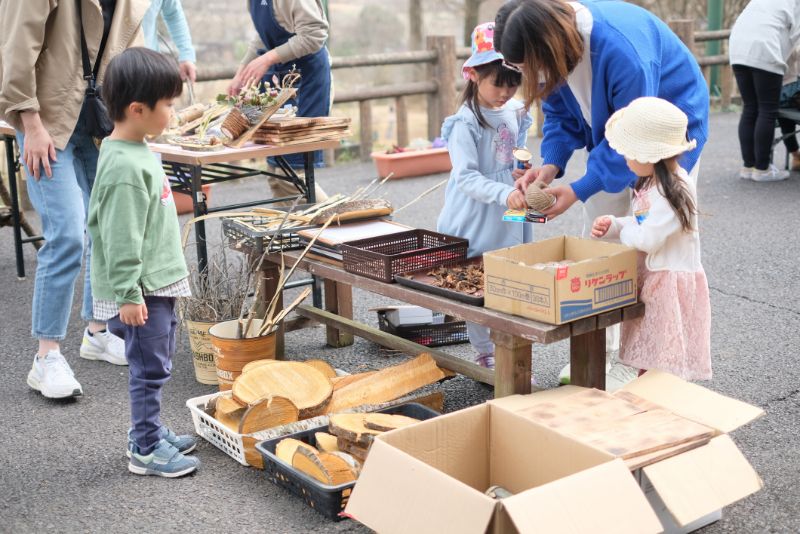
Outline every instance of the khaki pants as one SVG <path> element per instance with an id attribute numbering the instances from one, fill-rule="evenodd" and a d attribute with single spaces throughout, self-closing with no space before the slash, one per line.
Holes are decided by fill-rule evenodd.
<path id="1" fill-rule="evenodd" d="M 290 182 L 272 177 L 268 177 L 268 181 L 272 194 L 272 198 L 280 198 L 290 196 L 294 196 L 298 194 L 297 188 Z M 315 183 L 315 196 L 316 202 L 321 202 L 327 199 L 328 195 L 324 191 L 319 185 Z M 280 168 L 268 165 L 267 172 L 278 174 L 284 174 Z M 298 169 L 294 169 L 300 179 L 301 182 L 305 184 L 305 175 L 304 170 Z M 272 205 L 276 206 L 291 206 L 291 201 L 279 202 Z"/>

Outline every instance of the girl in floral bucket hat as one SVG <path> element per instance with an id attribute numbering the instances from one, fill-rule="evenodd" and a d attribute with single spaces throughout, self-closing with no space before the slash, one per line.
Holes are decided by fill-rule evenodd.
<path id="1" fill-rule="evenodd" d="M 484 252 L 532 241 L 530 225 L 502 221 L 506 208 L 523 209 L 527 206 L 523 194 L 514 187 L 515 177 L 522 176 L 523 169 L 514 174 L 515 161 L 512 151 L 515 147 L 524 147 L 532 120 L 525 106 L 513 98 L 521 82 L 521 71 L 504 63 L 503 58 L 493 47 L 494 24 L 490 22 L 477 26 L 472 34 L 472 55 L 464 64 L 462 71 L 467 83 L 461 98 L 462 105 L 456 114 L 444 120 L 441 137 L 447 141 L 452 167 L 451 175 L 445 193 L 445 203 L 437 223 L 437 231 L 469 239 L 469 257 L 481 256 Z M 489 335 L 489 329 L 475 324 L 467 323 L 470 341 L 477 354 L 476 359 L 481 366 L 494 368 L 494 347 Z"/>
<path id="2" fill-rule="evenodd" d="M 696 140 L 687 140 L 687 116 L 678 108 L 665 100 L 653 97 L 641 97 L 614 113 L 605 125 L 605 136 L 611 148 L 624 157 L 630 170 L 637 175 L 632 200 L 633 216 L 617 217 L 606 215 L 596 218 L 591 232 L 594 238 L 618 238 L 623 244 L 636 248 L 644 255 L 639 269 L 640 299 L 646 305 L 644 317 L 623 323 L 619 358 L 624 364 L 641 369 L 660 369 L 690 380 L 710 379 L 712 374 L 710 352 L 710 304 L 707 280 L 701 263 L 697 216 L 696 183 L 679 164 L 679 156 L 695 148 Z"/>

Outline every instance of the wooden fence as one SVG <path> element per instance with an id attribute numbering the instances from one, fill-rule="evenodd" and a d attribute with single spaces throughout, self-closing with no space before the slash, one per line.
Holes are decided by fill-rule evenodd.
<path id="1" fill-rule="evenodd" d="M 427 98 L 427 134 L 430 139 L 438 137 L 443 119 L 455 112 L 458 91 L 464 83 L 459 73 L 459 61 L 468 58 L 471 52 L 469 48 L 456 47 L 455 36 L 428 36 L 425 50 L 341 57 L 335 56 L 331 58 L 332 70 L 355 68 L 378 67 L 392 65 L 424 65 L 426 69 L 426 80 L 368 87 L 335 92 L 334 104 L 359 103 L 359 154 L 362 161 L 369 161 L 373 143 L 372 100 L 393 99 L 396 115 L 396 137 L 398 146 L 406 146 L 409 142 L 408 97 L 422 95 Z M 727 55 L 701 56 L 695 55 L 708 81 L 712 66 L 721 65 L 720 102 L 724 108 L 730 105 L 734 89 L 733 78 Z M 727 40 L 731 30 L 707 31 L 694 31 L 694 20 L 675 20 L 670 22 L 671 28 L 691 50 L 695 52 L 696 44 L 713 40 Z M 236 67 L 201 67 L 198 71 L 198 81 L 214 81 L 230 79 L 235 75 Z M 542 115 L 540 111 L 537 115 L 540 127 Z"/>

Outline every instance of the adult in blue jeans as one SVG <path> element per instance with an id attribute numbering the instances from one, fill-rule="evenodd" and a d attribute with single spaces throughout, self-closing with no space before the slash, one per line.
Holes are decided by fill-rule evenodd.
<path id="1" fill-rule="evenodd" d="M 274 74 L 280 79 L 294 68 L 301 74 L 296 99 L 289 102 L 298 106 L 297 115 L 301 117 L 321 117 L 329 115 L 331 106 L 331 89 L 332 83 L 329 53 L 326 47 L 329 26 L 320 0 L 248 0 L 249 11 L 257 34 L 252 40 L 237 72 L 228 89 L 230 95 L 238 94 L 245 85 L 262 80 L 271 83 Z M 269 182 L 274 198 L 290 197 L 298 193 L 287 181 L 270 178 Z M 304 181 L 304 159 L 302 153 L 284 156 L 287 162 Z M 313 164 L 318 168 L 323 164 L 321 151 L 316 151 Z M 328 196 L 317 185 L 316 190 L 316 201 L 325 200 Z M 276 162 L 271 159 L 269 172 L 277 173 Z"/>
<path id="2" fill-rule="evenodd" d="M 66 336 L 75 285 L 84 255 L 88 256 L 90 249 L 85 242 L 85 221 L 98 155 L 94 139 L 87 133 L 83 105 L 86 82 L 83 77 L 80 28 L 83 28 L 92 66 L 100 56 L 99 81 L 110 58 L 141 40 L 140 25 L 148 4 L 135 0 L 81 0 L 80 9 L 76 1 L 51 2 L 47 0 L 0 1 L 0 115 L 15 128 L 28 181 L 28 194 L 41 219 L 45 244 L 38 253 L 32 310 L 32 336 L 38 340 L 38 349 L 27 379 L 29 386 L 50 398 L 63 398 L 82 395 L 83 389 L 60 350 L 61 342 Z M 89 263 L 87 257 L 81 317 L 88 322 L 79 354 L 84 358 L 126 365 L 122 340 L 107 331 L 105 323 L 93 321 Z"/>

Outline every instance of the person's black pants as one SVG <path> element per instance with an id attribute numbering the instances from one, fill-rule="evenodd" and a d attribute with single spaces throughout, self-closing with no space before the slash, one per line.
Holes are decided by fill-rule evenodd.
<path id="1" fill-rule="evenodd" d="M 796 125 L 794 121 L 786 119 L 777 119 L 783 136 L 795 132 Z M 784 138 L 784 144 L 788 152 L 792 153 L 797 152 L 800 148 L 796 135 L 792 135 Z"/>
<path id="2" fill-rule="evenodd" d="M 744 167 L 754 167 L 759 170 L 765 170 L 769 167 L 771 151 L 779 105 L 783 76 L 763 70 L 741 65 L 733 65 L 733 70 L 743 102 L 743 109 L 738 128 L 739 138 Z"/>

